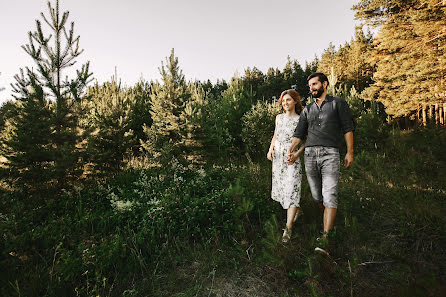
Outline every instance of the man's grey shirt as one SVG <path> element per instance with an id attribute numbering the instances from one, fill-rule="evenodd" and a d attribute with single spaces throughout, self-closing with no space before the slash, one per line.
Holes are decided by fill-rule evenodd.
<path id="1" fill-rule="evenodd" d="M 320 108 L 314 101 L 304 108 L 300 115 L 300 119 L 293 136 L 302 140 L 306 140 L 305 147 L 317 146 L 332 147 L 338 148 L 340 143 L 341 135 L 341 130 L 344 134 L 355 130 L 355 126 L 351 111 L 347 103 L 343 98 L 333 97 L 327 95 Z"/>

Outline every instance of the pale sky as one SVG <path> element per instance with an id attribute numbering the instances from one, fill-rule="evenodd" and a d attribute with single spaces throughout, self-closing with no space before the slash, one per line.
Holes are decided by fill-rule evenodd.
<path id="1" fill-rule="evenodd" d="M 265 73 L 269 67 L 283 69 L 288 55 L 304 66 L 306 61 L 311 61 L 332 43 L 337 46 L 352 39 L 355 27 L 359 22 L 354 20 L 354 12 L 350 9 L 359 0 L 269 0 L 166 0 L 162 1 L 148 0 L 60 0 L 61 11 L 70 11 L 69 21 L 75 21 L 75 34 L 80 36 L 80 46 L 84 51 L 74 68 L 80 68 L 81 64 L 88 60 L 95 79 L 101 83 L 110 79 L 117 67 L 118 76 L 125 85 L 131 86 L 141 78 L 149 81 L 160 78 L 158 69 L 173 47 L 186 80 L 206 80 L 229 79 L 237 72 L 242 74 L 247 67 L 256 67 Z M 13 76 L 19 72 L 19 68 L 36 66 L 20 46 L 28 43 L 28 31 L 36 31 L 35 20 L 41 18 L 40 11 L 49 17 L 46 0 L 0 0 L 0 87 L 6 87 L 6 91 L 0 92 L 0 102 L 12 97 L 9 84 L 14 82 Z"/>

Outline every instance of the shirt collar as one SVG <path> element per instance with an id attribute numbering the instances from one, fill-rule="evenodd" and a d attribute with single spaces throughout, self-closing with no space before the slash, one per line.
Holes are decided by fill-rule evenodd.
<path id="1" fill-rule="evenodd" d="M 321 106 L 326 102 L 330 102 L 334 100 L 334 97 L 327 94 L 324 101 L 323 101 Z M 316 98 L 313 98 L 313 101 L 316 105 L 317 103 L 315 102 L 317 102 Z"/>

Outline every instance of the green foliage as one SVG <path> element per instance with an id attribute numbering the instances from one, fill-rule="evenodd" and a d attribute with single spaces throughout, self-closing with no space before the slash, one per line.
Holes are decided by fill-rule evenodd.
<path id="1" fill-rule="evenodd" d="M 113 172 L 119 170 L 123 164 L 124 158 L 139 146 L 139 140 L 132 129 L 139 122 L 144 121 L 144 117 L 137 119 L 134 113 L 139 108 L 143 107 L 141 103 L 141 98 L 137 98 L 133 90 L 123 90 L 118 82 L 112 81 L 101 86 L 97 85 L 90 88 L 88 93 L 91 99 L 84 108 L 89 111 L 85 116 L 85 129 L 91 129 L 92 131 L 87 140 L 88 141 L 87 152 L 90 157 L 91 162 L 95 165 L 95 169 L 102 173 L 105 170 Z"/>
<path id="2" fill-rule="evenodd" d="M 342 171 L 340 182 L 340 201 L 335 238 L 329 237 L 331 258 L 314 255 L 314 244 L 323 218 L 309 197 L 308 185 L 303 184 L 301 205 L 306 214 L 295 223 L 289 245 L 281 245 L 281 226 L 285 221 L 285 211 L 269 197 L 270 170 L 267 162 L 198 169 L 184 166 L 175 160 L 161 168 L 121 173 L 99 183 L 93 183 L 52 198 L 44 206 L 30 199 L 23 203 L 25 195 L 15 192 L 3 192 L 0 201 L 0 230 L 2 237 L 0 263 L 5 270 L 0 271 L 1 295 L 52 296 L 101 295 L 120 296 L 124 294 L 164 296 L 188 292 L 192 295 L 211 292 L 229 295 L 228 285 L 235 291 L 248 293 L 254 287 L 265 296 L 277 295 L 284 296 L 340 296 L 360 293 L 369 296 L 383 296 L 390 290 L 405 295 L 411 292 L 433 296 L 440 295 L 444 267 L 445 211 L 442 174 L 446 168 L 445 129 L 421 129 L 408 132 L 392 131 L 384 146 L 356 152 L 354 168 Z M 241 278 L 250 280 L 249 286 L 240 283 Z M 175 281 L 160 282 L 161 278 Z"/>
<path id="3" fill-rule="evenodd" d="M 372 107 L 366 111 L 362 113 L 360 117 L 357 120 L 357 126 L 355 132 L 355 142 L 356 146 L 359 150 L 363 149 L 368 151 L 384 146 L 387 142 L 389 136 L 390 130 L 383 120 L 381 116 L 376 112 L 376 103 L 373 102 Z"/>
<path id="4" fill-rule="evenodd" d="M 266 221 L 264 229 L 265 233 L 263 240 L 262 238 L 263 250 L 263 257 L 266 261 L 274 263 L 279 266 L 284 264 L 284 258 L 280 257 L 281 253 L 280 252 L 282 247 L 281 242 L 281 235 L 279 231 L 279 224 L 275 215 L 273 215 L 270 219 Z"/>
<path id="5" fill-rule="evenodd" d="M 371 83 L 371 79 L 374 69 L 369 60 L 369 56 L 371 55 L 373 38 L 370 32 L 366 35 L 364 32 L 362 27 L 357 27 L 355 30 L 355 37 L 349 42 L 347 42 L 336 50 L 332 43 L 325 49 L 317 66 L 318 71 L 325 73 L 327 76 L 334 70 L 335 73 L 340 84 L 344 85 L 349 89 L 354 86 L 358 91 L 362 91 Z"/>
<path id="6" fill-rule="evenodd" d="M 36 32 L 29 32 L 29 44 L 22 47 L 33 59 L 36 64 L 36 71 L 26 67 L 26 76 L 21 70 L 21 76 L 15 75 L 16 83 L 13 87 L 15 99 L 29 98 L 30 93 L 27 88 L 31 85 L 38 92 L 42 92 L 41 98 L 49 102 L 48 121 L 45 122 L 46 128 L 51 130 L 51 140 L 47 145 L 54 148 L 51 167 L 57 178 L 57 185 L 60 189 L 68 185 L 82 174 L 82 169 L 80 164 L 82 147 L 80 144 L 83 138 L 80 134 L 76 109 L 80 101 L 84 99 L 84 91 L 90 80 L 89 64 L 88 62 L 76 71 L 76 77 L 69 79 L 68 75 L 63 81 L 64 71 L 71 68 L 75 63 L 77 58 L 83 52 L 79 48 L 79 36 L 74 36 L 74 23 L 72 22 L 70 27 L 67 31 L 66 25 L 69 13 L 65 12 L 60 16 L 58 0 L 55 8 L 48 1 L 48 8 L 51 16 L 49 20 L 42 12 L 42 17 L 52 34 L 45 37 L 40 21 L 36 19 Z M 54 44 L 53 48 L 50 44 Z"/>
<path id="7" fill-rule="evenodd" d="M 242 139 L 241 135 L 242 131 L 241 123 L 241 119 L 245 112 L 249 110 L 254 100 L 253 93 L 244 89 L 241 79 L 235 78 L 230 84 L 227 90 L 225 90 L 218 101 L 208 101 L 203 112 L 208 116 L 203 121 L 201 125 L 206 136 L 204 144 L 209 148 L 217 152 L 220 156 L 224 156 L 228 154 L 230 149 L 234 149 L 239 152 L 242 147 Z"/>
<path id="8" fill-rule="evenodd" d="M 43 90 L 32 77 L 27 81 L 28 85 L 29 93 L 20 98 L 20 100 L 9 109 L 9 114 L 6 120 L 5 126 L 1 143 L 1 154 L 7 161 L 2 171 L 3 178 L 12 188 L 29 193 L 45 189 L 50 187 L 51 183 L 55 177 L 53 163 L 55 153 L 52 140 L 52 131 L 51 129 L 53 122 L 52 114 L 47 101 L 44 95 Z"/>
<path id="9" fill-rule="evenodd" d="M 185 107 L 185 103 L 189 100 L 190 94 L 185 81 L 185 77 L 179 67 L 178 59 L 175 55 L 173 48 L 170 56 L 166 58 L 166 66 L 163 62 L 159 70 L 161 75 L 162 83 L 157 82 L 152 84 L 151 89 L 151 106 L 152 126 L 144 126 L 144 131 L 147 136 L 147 141 L 141 141 L 142 148 L 149 154 L 156 158 L 161 156 L 160 152 L 164 151 L 164 156 L 168 155 L 170 149 L 177 153 L 182 151 L 184 142 L 183 136 L 181 133 L 181 129 L 185 123 L 185 119 L 181 116 Z"/>
<path id="10" fill-rule="evenodd" d="M 241 120 L 243 124 L 242 131 L 242 138 L 248 152 L 251 157 L 260 158 L 265 156 L 274 133 L 275 118 L 280 112 L 280 107 L 277 102 L 270 103 L 263 101 L 259 101 L 251 107 L 251 110 L 245 113 Z"/>
<path id="11" fill-rule="evenodd" d="M 129 118 L 129 122 L 128 126 L 133 132 L 134 138 L 138 140 L 143 142 L 147 140 L 147 136 L 144 132 L 143 128 L 144 126 L 149 127 L 152 125 L 152 120 L 150 112 L 151 102 L 150 93 L 151 95 L 151 86 L 147 81 L 140 80 L 132 87 L 127 90 L 126 93 L 131 102 L 130 106 L 131 106 Z M 134 154 L 140 154 L 140 143 L 133 145 L 132 150 Z"/>
<path id="12" fill-rule="evenodd" d="M 446 68 L 445 49 L 446 35 L 437 33 L 446 27 L 446 11 L 440 1 L 421 0 L 405 1 L 384 1 L 380 0 L 368 1 L 363 0 L 354 6 L 357 18 L 376 26 L 380 26 L 380 30 L 377 36 L 369 62 L 377 69 L 372 76 L 374 83 L 364 91 L 364 96 L 369 100 L 377 100 L 383 103 L 388 114 L 398 117 L 405 116 L 412 116 L 417 110 L 420 104 L 427 103 L 443 103 L 446 86 L 444 82 L 444 69 Z"/>

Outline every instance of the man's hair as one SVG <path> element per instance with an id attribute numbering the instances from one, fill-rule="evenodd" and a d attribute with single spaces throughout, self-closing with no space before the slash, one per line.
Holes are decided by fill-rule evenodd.
<path id="1" fill-rule="evenodd" d="M 317 73 L 314 73 L 308 76 L 307 81 L 307 82 L 311 79 L 315 77 L 318 77 L 318 79 L 322 84 L 325 80 L 327 83 L 327 87 L 329 84 L 329 82 L 327 76 L 323 73 L 319 72 L 315 72 Z"/>

